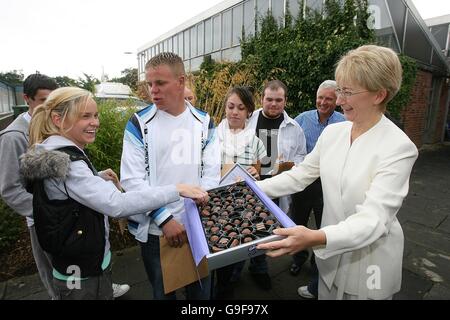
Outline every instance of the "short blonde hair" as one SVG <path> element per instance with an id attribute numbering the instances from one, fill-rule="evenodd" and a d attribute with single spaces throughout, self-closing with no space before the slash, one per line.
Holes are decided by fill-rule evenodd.
<path id="1" fill-rule="evenodd" d="M 177 54 L 170 52 L 163 52 L 155 56 L 148 61 L 145 66 L 145 70 L 148 70 L 150 68 L 155 68 L 162 65 L 166 65 L 170 67 L 176 76 L 180 76 L 185 75 L 185 70 L 183 60 Z"/>
<path id="2" fill-rule="evenodd" d="M 43 141 L 49 137 L 55 135 L 59 135 L 64 132 L 52 122 L 52 114 L 57 114 L 61 116 L 63 124 L 67 119 L 71 124 L 78 119 L 80 115 L 86 108 L 88 100 L 93 98 L 93 96 L 89 91 L 74 87 L 64 87 L 55 90 L 49 94 L 45 102 L 34 110 L 30 126 L 29 145 L 32 146 Z"/>
<path id="3" fill-rule="evenodd" d="M 384 88 L 387 92 L 387 96 L 380 106 L 385 109 L 388 102 L 392 100 L 400 89 L 402 81 L 402 67 L 399 59 L 396 53 L 391 49 L 384 47 L 373 45 L 366 45 L 350 51 L 341 58 L 337 65 L 335 73 L 335 78 L 338 83 L 346 83 L 360 86 L 370 91 L 375 92 Z"/>

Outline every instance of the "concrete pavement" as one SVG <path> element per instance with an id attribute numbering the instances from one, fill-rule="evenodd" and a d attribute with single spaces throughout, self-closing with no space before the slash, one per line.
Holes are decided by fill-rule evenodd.
<path id="1" fill-rule="evenodd" d="M 450 300 L 450 143 L 442 145 L 423 148 L 417 161 L 411 177 L 409 194 L 399 214 L 399 218 L 405 234 L 405 245 L 402 290 L 393 299 L 429 299 Z M 235 300 L 295 300 L 300 299 L 297 293 L 297 288 L 301 285 L 307 284 L 310 276 L 310 267 L 308 262 L 298 276 L 290 276 L 289 269 L 291 257 L 283 257 L 276 259 L 268 258 L 270 274 L 273 282 L 273 288 L 269 291 L 260 290 L 254 283 L 245 266 L 241 280 L 237 283 L 235 291 Z M 152 298 L 150 285 L 146 276 L 140 254 L 140 248 L 138 246 L 119 252 L 115 252 L 113 256 L 113 278 L 116 283 L 129 283 L 132 289 L 120 300 L 147 300 Z M 6 282 L 0 283 L 0 299 L 13 300 L 34 300 L 47 299 L 46 293 L 43 289 L 37 274 L 29 276 L 12 279 Z M 181 291 L 178 297 L 183 298 Z"/>

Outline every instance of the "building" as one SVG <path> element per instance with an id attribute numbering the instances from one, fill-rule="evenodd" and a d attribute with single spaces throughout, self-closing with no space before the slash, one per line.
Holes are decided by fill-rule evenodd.
<path id="1" fill-rule="evenodd" d="M 0 81 L 0 130 L 4 129 L 13 119 L 13 106 L 24 103 L 22 95 L 23 88 L 20 86 L 13 86 L 5 82 Z"/>
<path id="2" fill-rule="evenodd" d="M 429 29 L 410 0 L 369 0 L 370 10 L 373 18 L 371 22 L 380 41 L 398 52 L 414 58 L 418 62 L 419 70 L 410 105 L 405 108 L 401 121 L 406 132 L 418 146 L 443 141 L 450 100 L 449 89 L 450 64 L 444 53 L 448 52 L 448 36 L 444 46 L 438 31 L 446 28 L 438 25 Z M 292 16 L 297 17 L 299 10 L 299 0 L 225 0 L 216 6 L 196 16 L 138 49 L 138 65 L 139 79 L 144 80 L 145 64 L 150 58 L 161 52 L 170 51 L 178 54 L 184 60 L 187 70 L 192 71 L 198 70 L 205 56 L 210 55 L 215 61 L 237 61 L 241 58 L 240 41 L 243 29 L 246 35 L 253 35 L 258 27 L 258 18 L 270 10 L 275 18 L 282 20 L 288 6 Z M 304 5 L 320 11 L 325 0 L 305 0 Z"/>

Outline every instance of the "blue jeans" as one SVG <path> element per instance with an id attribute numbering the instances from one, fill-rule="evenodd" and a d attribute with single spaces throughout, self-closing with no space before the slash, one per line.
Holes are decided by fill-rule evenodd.
<path id="1" fill-rule="evenodd" d="M 147 243 L 141 243 L 141 252 L 144 264 L 148 277 L 153 289 L 153 300 L 176 300 L 176 295 L 174 291 L 168 294 L 164 294 L 164 288 L 160 257 L 160 250 L 159 237 L 149 234 Z M 187 300 L 206 300 L 210 299 L 211 287 L 211 278 L 209 275 L 208 277 L 201 279 L 201 284 L 197 281 L 185 287 Z"/>

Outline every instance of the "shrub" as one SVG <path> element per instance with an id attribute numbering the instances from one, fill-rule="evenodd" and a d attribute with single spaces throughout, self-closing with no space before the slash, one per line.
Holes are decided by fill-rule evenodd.
<path id="1" fill-rule="evenodd" d="M 0 254 L 4 252 L 10 248 L 19 238 L 20 232 L 23 228 L 24 223 L 22 217 L 16 213 L 8 206 L 4 202 L 0 197 Z"/>

